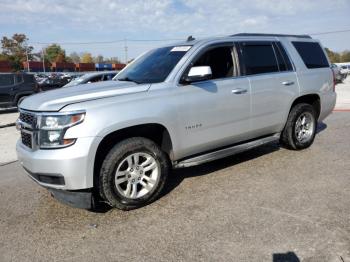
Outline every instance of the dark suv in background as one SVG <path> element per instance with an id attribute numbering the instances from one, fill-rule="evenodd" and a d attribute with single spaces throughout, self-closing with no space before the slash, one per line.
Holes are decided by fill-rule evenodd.
<path id="1" fill-rule="evenodd" d="M 26 97 L 39 91 L 37 85 L 34 75 L 22 73 L 0 73 L 0 108 L 8 108 L 15 107 Z"/>

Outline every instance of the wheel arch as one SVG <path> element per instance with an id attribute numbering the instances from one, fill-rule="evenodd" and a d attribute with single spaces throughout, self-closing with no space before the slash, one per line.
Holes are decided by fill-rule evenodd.
<path id="1" fill-rule="evenodd" d="M 157 144 L 168 156 L 169 160 L 173 159 L 173 146 L 170 134 L 168 130 L 164 125 L 157 123 L 149 123 L 147 124 L 143 124 L 135 125 L 116 130 L 106 134 L 100 142 L 97 148 L 94 160 L 94 186 L 97 181 L 98 176 L 100 168 L 104 159 L 108 153 L 118 142 L 128 138 L 135 137 L 142 137 L 147 138 L 151 140 Z"/>
<path id="2" fill-rule="evenodd" d="M 307 94 L 297 97 L 293 102 L 290 108 L 290 110 L 297 104 L 302 103 L 306 103 L 312 105 L 316 112 L 316 119 L 318 119 L 320 115 L 321 109 L 321 100 L 319 95 L 315 93 L 311 94 Z"/>

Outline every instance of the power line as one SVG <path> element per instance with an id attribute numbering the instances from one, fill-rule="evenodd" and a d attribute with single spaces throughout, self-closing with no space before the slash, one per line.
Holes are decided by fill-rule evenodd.
<path id="1" fill-rule="evenodd" d="M 309 35 L 319 35 L 332 34 L 339 33 L 350 32 L 350 29 L 344 29 L 346 30 L 331 31 L 325 32 L 313 33 L 309 33 Z"/>
<path id="2" fill-rule="evenodd" d="M 60 44 L 63 45 L 75 45 L 94 44 L 106 44 L 121 43 L 126 41 L 131 42 L 157 42 L 176 41 L 180 41 L 185 39 L 117 39 L 119 40 L 105 41 L 101 41 L 81 42 L 55 42 L 57 41 L 49 42 L 29 42 L 27 43 L 33 44 L 44 45 L 48 45 L 54 43 Z"/>
<path id="3" fill-rule="evenodd" d="M 176 41 L 180 41 L 185 40 L 185 38 L 181 38 L 157 39 L 130 39 L 126 38 L 124 39 L 119 39 L 108 41 L 100 41 L 80 42 L 54 42 L 56 41 L 50 42 L 28 42 L 29 44 L 48 45 L 54 43 L 60 44 L 63 45 L 77 45 L 104 44 L 125 43 L 125 41 L 130 42 L 161 42 Z M 344 30 L 331 31 L 312 33 L 307 33 L 307 34 L 316 36 L 317 35 L 321 35 L 332 34 L 350 32 L 350 29 L 346 29 Z"/>

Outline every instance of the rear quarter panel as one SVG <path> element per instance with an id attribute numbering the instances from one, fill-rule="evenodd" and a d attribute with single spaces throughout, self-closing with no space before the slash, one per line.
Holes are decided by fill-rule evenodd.
<path id="1" fill-rule="evenodd" d="M 319 95 L 320 99 L 321 109 L 319 119 L 320 122 L 327 116 L 331 113 L 335 105 L 336 99 L 336 94 L 333 89 L 333 75 L 332 71 L 330 67 L 324 68 L 318 68 L 310 69 L 306 67 L 302 59 L 297 51 L 294 47 L 291 41 L 302 41 L 299 39 L 289 39 L 291 40 L 284 43 L 288 46 L 288 50 L 292 58 L 297 74 L 298 83 L 299 83 L 300 92 L 299 96 L 311 94 L 315 94 Z M 301 40 L 306 41 L 315 42 L 314 39 Z M 321 46 L 324 50 L 322 44 Z M 328 58 L 325 52 L 326 57 Z"/>

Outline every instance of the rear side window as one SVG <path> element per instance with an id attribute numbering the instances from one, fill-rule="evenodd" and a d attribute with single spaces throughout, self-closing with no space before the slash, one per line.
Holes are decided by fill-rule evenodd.
<path id="1" fill-rule="evenodd" d="M 325 55 L 319 43 L 313 42 L 292 42 L 292 43 L 298 52 L 307 68 L 311 69 L 314 68 L 322 68 L 329 67 L 329 64 Z"/>
<path id="2" fill-rule="evenodd" d="M 5 86 L 14 85 L 14 75 L 10 74 L 0 74 L 0 87 L 3 86 Z"/>
<path id="3" fill-rule="evenodd" d="M 267 43 L 243 42 L 241 45 L 241 58 L 243 65 L 243 71 L 245 75 L 261 74 L 264 73 L 278 72 L 279 70 L 276 58 L 273 47 L 271 43 Z"/>
<path id="4" fill-rule="evenodd" d="M 280 71 L 292 71 L 293 69 L 291 62 L 284 48 L 280 42 L 275 42 L 274 45 L 274 47 Z"/>
<path id="5" fill-rule="evenodd" d="M 15 75 L 16 80 L 16 84 L 19 84 L 23 82 L 23 75 L 22 74 L 19 74 Z"/>

